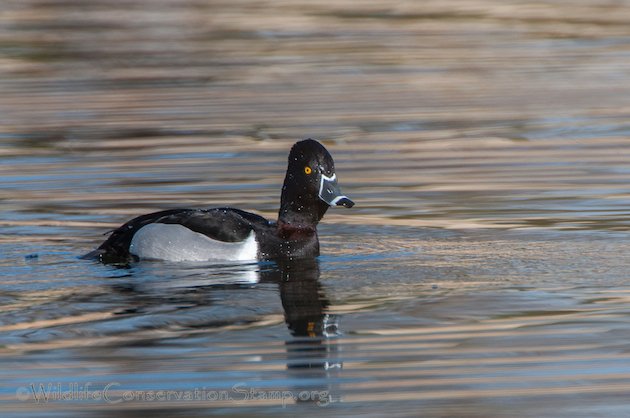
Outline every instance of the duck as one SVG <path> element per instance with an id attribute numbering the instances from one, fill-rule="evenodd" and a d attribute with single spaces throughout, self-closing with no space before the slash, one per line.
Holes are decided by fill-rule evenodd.
<path id="1" fill-rule="evenodd" d="M 319 256 L 320 248 L 317 227 L 329 208 L 337 206 L 351 208 L 355 203 L 341 192 L 338 181 L 332 156 L 320 142 L 310 138 L 295 143 L 289 152 L 287 169 L 281 193 L 280 204 L 277 220 L 271 221 L 259 215 L 236 208 L 222 207 L 195 209 L 170 209 L 138 216 L 112 231 L 107 239 L 97 248 L 81 258 L 94 259 L 107 264 L 146 260 L 183 261 L 265 261 Z"/>

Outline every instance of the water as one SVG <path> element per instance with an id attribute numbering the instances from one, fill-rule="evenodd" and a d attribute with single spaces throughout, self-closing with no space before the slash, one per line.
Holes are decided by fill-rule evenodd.
<path id="1" fill-rule="evenodd" d="M 629 220 L 630 13 L 627 2 L 422 2 L 203 2 L 197 1 L 65 2 L 3 1 L 0 29 L 0 307 L 0 406 L 3 416 L 200 416 L 204 415 L 319 416 L 624 416 L 630 412 L 627 394 L 630 386 L 627 265 Z M 342 190 L 358 204 L 350 210 L 331 209 L 320 228 L 322 256 L 313 262 L 222 265 L 148 262 L 120 268 L 77 259 L 102 241 L 104 232 L 141 213 L 176 207 L 234 206 L 275 217 L 288 149 L 295 140 L 311 136 L 322 140 L 334 156 Z"/>

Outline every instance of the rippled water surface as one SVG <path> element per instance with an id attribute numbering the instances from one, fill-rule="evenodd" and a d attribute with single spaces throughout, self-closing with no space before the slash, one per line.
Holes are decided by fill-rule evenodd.
<path id="1" fill-rule="evenodd" d="M 630 213 L 630 2 L 425 1 L 282 1 L 90 1 L 6 0 L 0 6 L 0 407 L 3 416 L 248 416 L 384 416 L 624 416 L 630 414 L 630 292 L 628 268 Z M 101 243 L 105 232 L 136 215 L 165 208 L 235 206 L 270 217 L 276 214 L 288 150 L 295 139 L 319 138 L 334 155 L 342 188 L 357 204 L 353 209 L 331 209 L 320 227 L 322 256 L 309 262 L 224 265 L 144 262 L 125 267 L 105 266 L 77 258 Z"/>

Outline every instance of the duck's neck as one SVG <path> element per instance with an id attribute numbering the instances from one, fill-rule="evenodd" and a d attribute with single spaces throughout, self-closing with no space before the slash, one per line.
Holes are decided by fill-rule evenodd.
<path id="1" fill-rule="evenodd" d="M 282 239 L 286 241 L 302 241 L 310 239 L 317 236 L 316 226 L 298 226 L 291 224 L 278 220 L 277 225 L 277 236 Z"/>
<path id="2" fill-rule="evenodd" d="M 315 234 L 317 225 L 327 211 L 329 205 L 322 201 L 316 196 L 314 197 L 296 190 L 291 190 L 290 186 L 285 185 L 282 190 L 281 203 L 278 218 L 278 235 L 286 239 L 291 239 L 291 237 L 298 239 L 303 236 Z"/>

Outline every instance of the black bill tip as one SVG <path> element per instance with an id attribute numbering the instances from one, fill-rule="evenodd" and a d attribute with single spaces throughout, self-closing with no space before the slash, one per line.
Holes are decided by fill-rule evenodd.
<path id="1" fill-rule="evenodd" d="M 347 208 L 351 208 L 354 206 L 354 202 L 348 198 L 347 197 L 343 197 L 337 201 L 336 204 L 338 206 L 342 206 Z"/>

